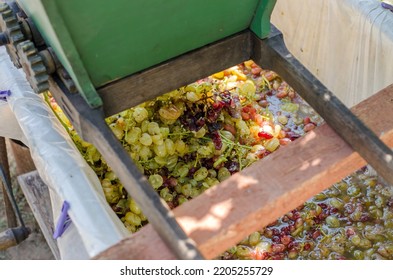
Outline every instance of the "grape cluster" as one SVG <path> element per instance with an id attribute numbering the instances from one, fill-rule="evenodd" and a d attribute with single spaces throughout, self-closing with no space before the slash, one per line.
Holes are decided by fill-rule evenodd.
<path id="1" fill-rule="evenodd" d="M 108 118 L 106 122 L 132 158 L 142 173 L 146 175 L 151 185 L 168 204 L 172 208 L 176 207 L 229 177 L 234 173 L 239 171 L 304 134 L 308 125 L 314 126 L 322 120 L 298 97 L 292 89 L 273 72 L 263 70 L 250 60 L 244 63 L 213 75 Z M 122 184 L 94 146 L 81 140 L 52 98 L 50 103 L 84 157 L 99 177 L 106 199 L 130 231 L 134 232 L 148 222 L 136 203 L 125 191 Z"/>
<path id="2" fill-rule="evenodd" d="M 111 117 L 106 120 L 115 135 L 123 145 L 142 173 L 146 175 L 151 185 L 168 204 L 172 208 L 176 207 L 222 181 L 230 176 L 292 141 L 305 133 L 303 128 L 321 121 L 317 115 L 305 105 L 290 87 L 271 71 L 264 71 L 255 64 L 250 61 L 176 90 Z M 124 190 L 120 182 L 92 145 L 85 150 L 85 158 L 99 174 L 106 198 L 123 221 L 126 227 L 133 232 L 137 230 L 147 222 L 139 208 L 135 212 L 130 203 L 136 204 Z"/>

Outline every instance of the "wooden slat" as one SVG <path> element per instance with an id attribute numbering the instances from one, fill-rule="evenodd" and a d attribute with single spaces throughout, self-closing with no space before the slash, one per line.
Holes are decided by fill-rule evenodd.
<path id="1" fill-rule="evenodd" d="M 179 223 L 195 242 L 205 258 L 213 258 L 252 232 L 264 227 L 280 216 L 295 208 L 316 194 L 329 187 L 334 183 L 365 165 L 365 161 L 346 144 L 328 125 L 324 124 L 286 147 L 280 149 L 276 152 L 218 185 L 208 190 L 196 198 L 177 208 L 173 212 Z M 174 255 L 170 252 L 150 225 L 147 225 L 137 233 L 96 256 L 97 259 L 173 259 Z M 386 143 L 389 147 L 393 147 L 393 84 L 353 108 L 352 111 Z"/>
<path id="2" fill-rule="evenodd" d="M 31 172 L 32 171 L 36 170 L 36 168 L 32 159 L 29 148 L 25 146 L 22 146 L 21 144 L 11 140 L 12 141 L 9 141 L 13 156 L 14 159 L 16 164 L 16 176 Z"/>
<path id="3" fill-rule="evenodd" d="M 0 179 L 1 190 L 2 190 L 0 198 L 3 198 L 5 208 L 5 212 L 7 220 L 7 224 L 9 228 L 13 228 L 18 226 L 16 225 L 18 225 L 16 216 L 10 200 L 7 194 L 6 190 L 7 186 L 3 184 L 3 183 Z M 8 157 L 5 138 L 0 136 L 0 165 L 2 168 L 4 172 L 5 178 L 8 184 L 11 184 L 10 168 L 9 167 Z"/>
<path id="4" fill-rule="evenodd" d="M 207 76 L 240 63 L 250 58 L 250 35 L 248 30 L 229 37 L 215 43 L 187 53 L 156 66 L 112 83 L 98 90 L 104 104 L 104 111 L 106 116 L 110 116 L 117 113 L 151 99 Z"/>
<path id="5" fill-rule="evenodd" d="M 47 185 L 43 182 L 37 171 L 34 171 L 21 175 L 17 177 L 19 184 L 34 215 L 47 242 L 53 254 L 56 259 L 60 259 L 60 254 L 57 242 L 53 239 L 52 235 L 54 231 L 54 226 L 51 202 L 49 192 Z"/>

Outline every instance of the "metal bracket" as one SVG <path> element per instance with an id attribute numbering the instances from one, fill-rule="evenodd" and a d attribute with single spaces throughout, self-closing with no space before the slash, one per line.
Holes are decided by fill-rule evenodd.
<path id="1" fill-rule="evenodd" d="M 250 29 L 260 38 L 263 39 L 269 36 L 270 32 L 270 17 L 272 13 L 274 7 L 276 3 L 276 1 L 259 0 L 258 7 L 256 10 L 256 13 L 250 25 Z"/>

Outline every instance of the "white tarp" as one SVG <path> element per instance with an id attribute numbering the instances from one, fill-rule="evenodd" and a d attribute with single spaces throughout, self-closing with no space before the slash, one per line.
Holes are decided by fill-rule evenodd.
<path id="1" fill-rule="evenodd" d="M 21 130 L 18 122 L 6 101 L 0 100 L 0 115 L 1 119 L 0 124 L 0 136 L 13 139 L 22 141 L 25 145 L 28 141 L 26 140 L 24 135 Z"/>
<path id="2" fill-rule="evenodd" d="M 0 47 L 0 90 L 10 90 L 11 94 L 7 99 L 7 103 L 3 103 L 0 117 L 3 121 L 3 114 L 9 114 L 11 110 L 16 118 L 23 133 L 26 137 L 25 141 L 30 150 L 36 167 L 41 177 L 49 187 L 54 215 L 55 225 L 58 218 L 63 201 L 67 201 L 70 205 L 69 215 L 73 223 L 58 240 L 59 247 L 62 259 L 82 259 L 92 257 L 118 242 L 129 234 L 126 229 L 105 200 L 100 183 L 95 173 L 86 163 L 68 135 L 41 96 L 34 93 L 25 78 L 24 73 L 14 67 L 7 54 L 4 47 Z M 17 131 L 16 136 L 20 135 L 19 127 L 13 122 L 5 129 L 7 136 L 0 129 L 0 135 L 8 137 L 13 128 Z M 5 109 L 6 104 L 10 110 Z M 14 119 L 9 115 L 10 120 Z"/>
<path id="3" fill-rule="evenodd" d="M 285 43 L 292 54 L 299 60 L 330 90 L 349 107 L 354 105 L 393 83 L 393 13 L 389 10 L 381 8 L 381 1 L 372 0 L 278 0 L 272 15 L 272 22 L 284 35 Z"/>

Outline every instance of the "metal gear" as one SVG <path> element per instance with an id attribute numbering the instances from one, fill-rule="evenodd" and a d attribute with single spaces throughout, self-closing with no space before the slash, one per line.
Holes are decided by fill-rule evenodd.
<path id="1" fill-rule="evenodd" d="M 41 93 L 49 89 L 49 76 L 48 74 L 42 58 L 38 52 L 34 45 L 31 41 L 27 40 L 22 42 L 18 44 L 17 48 L 20 62 L 28 80 L 31 86 L 36 93 Z"/>
<path id="2" fill-rule="evenodd" d="M 14 64 L 17 68 L 21 67 L 18 56 L 17 51 L 17 45 L 24 40 L 24 36 L 17 18 L 15 14 L 7 3 L 0 3 L 0 28 L 6 35 L 8 42 L 6 46 L 7 51 L 9 54 Z"/>

